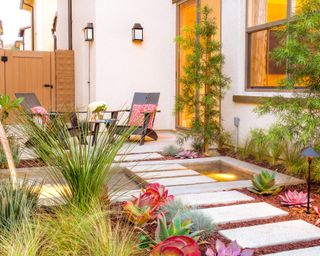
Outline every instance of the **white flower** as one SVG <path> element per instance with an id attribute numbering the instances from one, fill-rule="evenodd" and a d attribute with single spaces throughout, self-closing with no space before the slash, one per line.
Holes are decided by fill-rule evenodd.
<path id="1" fill-rule="evenodd" d="M 93 102 L 88 105 L 88 110 L 93 113 L 98 113 L 102 111 L 106 111 L 107 110 L 107 106 L 106 102 L 102 101 L 95 101 L 97 102 Z"/>

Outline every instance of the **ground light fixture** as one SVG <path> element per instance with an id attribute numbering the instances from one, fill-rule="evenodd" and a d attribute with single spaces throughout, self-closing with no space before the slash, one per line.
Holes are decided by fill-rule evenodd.
<path id="1" fill-rule="evenodd" d="M 85 37 L 85 41 L 92 42 L 94 39 L 94 30 L 93 23 L 87 23 L 87 25 L 84 29 Z"/>
<path id="2" fill-rule="evenodd" d="M 307 186 L 308 186 L 307 191 L 307 208 L 306 213 L 309 214 L 310 214 L 310 201 L 311 183 L 311 170 L 313 158 L 318 157 L 320 157 L 320 155 L 312 146 L 306 148 L 301 152 L 301 156 L 305 157 L 307 159 L 308 163 L 308 169 Z"/>
<path id="3" fill-rule="evenodd" d="M 143 40 L 143 28 L 140 23 L 135 23 L 132 29 L 132 41 L 137 42 L 142 42 Z"/>

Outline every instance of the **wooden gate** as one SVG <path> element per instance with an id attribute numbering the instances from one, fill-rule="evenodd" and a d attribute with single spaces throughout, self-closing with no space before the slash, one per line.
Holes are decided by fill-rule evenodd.
<path id="1" fill-rule="evenodd" d="M 4 94 L 8 95 L 12 98 L 15 98 L 15 93 L 35 93 L 41 103 L 41 105 L 51 111 L 55 111 L 64 108 L 64 110 L 74 108 L 74 69 L 73 60 L 74 56 L 72 51 L 42 52 L 36 51 L 11 51 L 7 50 L 3 51 L 0 50 L 0 56 L 2 56 L 2 60 L 0 63 L 0 94 Z M 67 92 L 66 98 L 63 95 Z"/>

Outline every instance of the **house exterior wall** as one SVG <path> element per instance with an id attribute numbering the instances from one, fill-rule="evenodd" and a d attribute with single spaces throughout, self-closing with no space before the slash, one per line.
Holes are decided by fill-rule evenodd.
<path id="1" fill-rule="evenodd" d="M 247 91 L 245 87 L 246 65 L 245 61 L 246 57 L 246 0 L 241 0 L 237 1 L 231 0 L 222 0 L 222 52 L 225 57 L 225 62 L 224 73 L 231 78 L 231 85 L 222 102 L 222 109 L 223 127 L 228 131 L 232 133 L 234 140 L 236 136 L 236 130 L 234 124 L 234 117 L 240 117 L 239 140 L 242 145 L 250 134 L 250 130 L 256 128 L 262 128 L 267 129 L 275 120 L 274 116 L 270 115 L 259 117 L 254 111 L 256 104 L 251 104 L 237 103 L 233 101 L 233 95 L 258 96 L 270 96 L 282 94 L 286 96 L 290 95 L 289 93 L 259 92 Z"/>
<path id="2" fill-rule="evenodd" d="M 54 42 L 51 29 L 52 29 L 54 18 L 57 11 L 57 0 L 37 0 L 34 7 L 35 11 L 35 49 L 39 51 L 53 51 L 54 47 Z"/>
<path id="3" fill-rule="evenodd" d="M 108 0 L 96 2 L 96 79 L 96 100 L 105 100 L 111 109 L 117 109 L 125 107 L 130 107 L 134 92 L 161 92 L 159 106 L 161 110 L 155 121 L 155 129 L 175 129 L 175 118 L 173 113 L 174 107 L 175 85 L 175 45 L 174 40 L 176 32 L 176 8 L 170 0 L 118 0 L 116 1 Z M 133 43 L 131 29 L 135 23 L 140 23 L 144 29 L 144 41 L 140 44 Z"/>

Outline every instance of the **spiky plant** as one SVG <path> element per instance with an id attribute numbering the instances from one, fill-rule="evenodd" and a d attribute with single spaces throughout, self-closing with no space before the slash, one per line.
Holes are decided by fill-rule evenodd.
<path id="1" fill-rule="evenodd" d="M 280 187 L 275 185 L 276 181 L 275 180 L 275 173 L 274 171 L 271 175 L 270 173 L 266 171 L 262 171 L 259 175 L 254 175 L 253 179 L 252 180 L 252 187 L 249 187 L 248 190 L 256 194 L 265 195 L 275 195 L 279 193 L 283 189 Z"/>
<path id="2" fill-rule="evenodd" d="M 13 184 L 10 180 L 5 180 L 0 182 L 0 196 L 1 200 L 0 205 L 0 230 L 9 230 L 14 227 L 29 219 L 37 207 L 38 205 L 39 198 L 41 187 L 40 185 L 33 182 L 29 182 L 25 180 L 21 182 Z"/>
<path id="3" fill-rule="evenodd" d="M 162 155 L 167 156 L 174 156 L 172 157 L 176 156 L 181 150 L 176 146 L 174 145 L 170 145 L 164 148 L 163 149 L 161 153 Z"/>
<path id="4" fill-rule="evenodd" d="M 64 203 L 69 203 L 86 208 L 92 201 L 112 192 L 112 188 L 104 186 L 112 179 L 114 173 L 110 167 L 116 155 L 132 132 L 134 128 L 129 128 L 118 134 L 112 127 L 105 132 L 100 132 L 98 142 L 92 145 L 92 137 L 90 137 L 88 143 L 84 145 L 80 144 L 78 139 L 71 136 L 67 128 L 67 124 L 62 117 L 56 117 L 48 122 L 46 128 L 38 125 L 30 118 L 24 116 L 22 130 L 16 131 L 22 133 L 23 137 L 30 138 L 30 144 L 35 152 L 47 165 L 50 171 L 49 173 L 57 188 L 58 193 Z M 84 138 L 87 138 L 88 130 L 81 129 Z"/>

